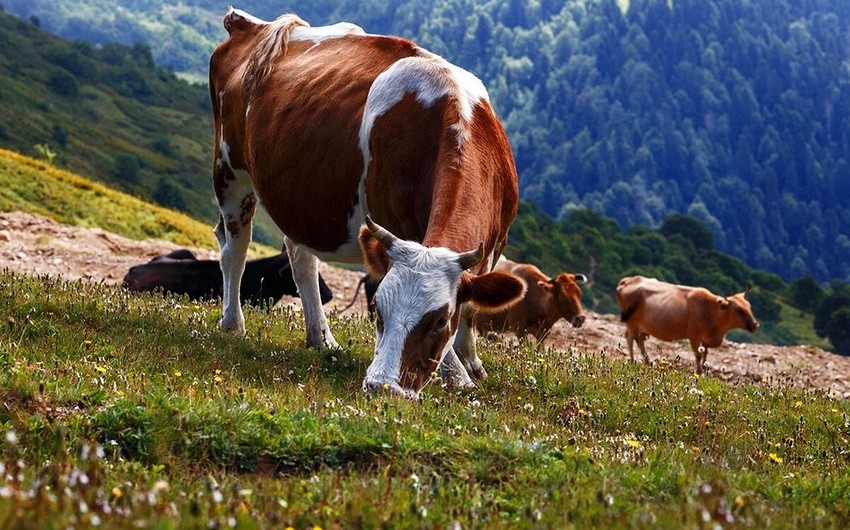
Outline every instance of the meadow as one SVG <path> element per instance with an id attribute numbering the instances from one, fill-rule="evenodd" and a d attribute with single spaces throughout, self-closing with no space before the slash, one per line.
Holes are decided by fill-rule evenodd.
<path id="1" fill-rule="evenodd" d="M 248 337 L 233 337 L 218 331 L 219 306 L 155 294 L 137 295 L 99 284 L 0 273 L 0 358 L 3 483 L 0 487 L 0 525 L 5 528 L 567 528 L 847 528 L 850 523 L 850 406 L 817 393 L 793 391 L 776 380 L 760 386 L 732 386 L 672 368 L 605 360 L 594 351 L 562 351 L 481 340 L 481 354 L 492 377 L 473 391 L 455 391 L 431 382 L 419 402 L 365 395 L 359 388 L 373 348 L 373 327 L 364 317 L 330 317 L 342 349 L 324 352 L 305 349 L 302 316 L 290 309 L 247 312 Z"/>

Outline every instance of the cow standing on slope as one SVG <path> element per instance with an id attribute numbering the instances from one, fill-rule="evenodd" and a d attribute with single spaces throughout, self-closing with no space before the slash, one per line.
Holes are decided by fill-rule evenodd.
<path id="1" fill-rule="evenodd" d="M 224 287 L 222 329 L 244 334 L 244 318 L 238 302 L 240 279 L 251 234 L 251 223 L 258 197 L 284 234 L 293 272 L 304 307 L 308 347 L 337 348 L 319 300 L 316 259 L 366 263 L 372 276 L 383 278 L 376 294 L 376 349 L 362 386 L 369 391 L 382 389 L 415 398 L 439 364 L 444 381 L 453 385 L 472 385 L 471 376 L 487 375 L 472 348 L 470 356 L 459 360 L 452 349 L 453 342 L 471 343 L 470 324 L 460 311 L 468 302 L 485 310 L 500 310 L 521 298 L 526 286 L 515 276 L 490 271 L 506 243 L 507 230 L 516 213 L 518 196 L 516 168 L 505 132 L 492 109 L 484 85 L 471 74 L 402 38 L 368 35 L 352 23 L 313 28 L 292 14 L 269 23 L 232 8 L 223 21 L 230 36 L 215 49 L 210 60 L 210 84 L 216 138 L 212 179 L 221 214 L 215 233 L 220 244 Z"/>
<path id="2" fill-rule="evenodd" d="M 695 354 L 697 375 L 702 373 L 709 348 L 719 347 L 728 331 L 735 328 L 748 330 L 753 333 L 757 332 L 759 325 L 752 312 L 750 304 L 745 298 L 749 290 L 727 297 L 718 296 L 703 288 L 675 285 L 641 276 L 634 276 L 621 279 L 616 290 L 617 301 L 621 312 L 621 319 L 627 325 L 626 336 L 630 358 L 633 362 L 633 342 L 637 341 L 645 362 L 649 362 L 644 343 L 650 335 L 665 341 L 688 339 Z"/>
<path id="3" fill-rule="evenodd" d="M 493 270 L 512 274 L 524 280 L 528 287 L 525 297 L 519 302 L 505 311 L 478 315 L 476 319 L 476 328 L 480 331 L 514 332 L 521 339 L 530 334 L 540 341 L 546 336 L 557 321 L 563 318 L 576 328 L 581 328 L 586 318 L 581 305 L 582 292 L 578 282 L 585 283 L 588 279 L 582 274 L 561 273 L 554 278 L 549 278 L 535 265 L 516 262 L 502 258 Z"/>

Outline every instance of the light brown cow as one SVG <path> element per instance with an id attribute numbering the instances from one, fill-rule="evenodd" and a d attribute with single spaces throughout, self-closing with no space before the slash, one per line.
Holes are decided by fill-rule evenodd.
<path id="1" fill-rule="evenodd" d="M 377 332 L 375 355 L 362 384 L 367 391 L 383 389 L 415 398 L 439 364 L 444 381 L 454 385 L 472 385 L 470 374 L 481 377 L 486 373 L 476 354 L 459 360 L 451 346 L 458 335 L 468 336 L 469 321 L 459 315 L 467 302 L 491 311 L 501 309 L 521 298 L 526 286 L 517 277 L 490 271 L 506 243 L 506 234 L 518 207 L 517 173 L 507 137 L 489 102 L 485 87 L 475 76 L 402 38 L 372 35 L 351 24 L 312 28 L 295 15 L 285 15 L 270 23 L 233 8 L 223 19 L 229 37 L 214 50 L 210 63 L 210 86 L 216 133 L 212 182 L 221 213 L 215 232 L 220 245 L 224 285 L 222 329 L 244 334 L 244 318 L 239 302 L 239 286 L 251 233 L 251 223 L 258 198 L 284 234 L 292 270 L 303 305 L 308 347 L 337 348 L 319 299 L 317 259 L 366 263 L 373 275 L 384 278 L 376 294 Z"/>
<path id="2" fill-rule="evenodd" d="M 645 340 L 649 335 L 665 341 L 688 339 L 695 354 L 697 374 L 701 374 L 707 355 L 707 349 L 720 346 L 727 332 L 732 329 L 745 329 L 753 333 L 757 332 L 759 324 L 752 312 L 750 304 L 745 298 L 749 290 L 727 297 L 718 296 L 703 288 L 676 285 L 640 276 L 633 276 L 621 279 L 616 290 L 617 301 L 621 312 L 621 320 L 627 324 L 626 337 L 630 357 L 633 361 L 633 342 L 637 341 L 645 361 L 649 362 L 645 347 Z"/>
<path id="3" fill-rule="evenodd" d="M 543 339 L 559 319 L 564 318 L 577 328 L 582 326 L 586 318 L 583 312 L 581 303 L 582 291 L 577 282 L 585 283 L 588 279 L 582 274 L 561 273 L 556 278 L 550 278 L 541 272 L 539 268 L 531 264 L 518 263 L 507 259 L 501 259 L 493 270 L 512 274 L 524 280 L 528 286 L 525 298 L 507 310 L 498 313 L 480 314 L 476 320 L 477 330 L 484 331 L 514 332 L 520 339 L 531 333 L 536 339 Z"/>

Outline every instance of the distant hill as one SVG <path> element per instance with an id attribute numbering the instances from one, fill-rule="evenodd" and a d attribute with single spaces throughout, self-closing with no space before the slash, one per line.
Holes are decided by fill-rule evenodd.
<path id="1" fill-rule="evenodd" d="M 58 166 L 95 179 L 117 189 L 187 213 L 207 223 L 210 231 L 218 215 L 210 179 L 213 133 L 208 91 L 202 86 L 189 84 L 155 64 L 146 45 L 130 47 L 112 44 L 97 47 L 82 41 L 68 42 L 43 31 L 30 22 L 0 12 L 0 103 L 4 110 L 0 114 L 0 147 L 52 161 Z M 278 246 L 280 234 L 267 217 L 261 217 L 256 235 L 261 241 Z"/>
<path id="2" fill-rule="evenodd" d="M 306 2 L 246 0 L 237 6 L 268 19 L 293 10 L 315 25 L 345 19 L 359 24 L 369 32 L 402 34 L 474 72 L 484 80 L 511 138 L 520 172 L 522 195 L 555 217 L 585 206 L 615 218 L 622 228 L 638 224 L 657 228 L 670 213 L 686 213 L 700 219 L 714 234 L 717 246 L 754 266 L 780 274 L 787 281 L 809 274 L 823 282 L 835 277 L 850 279 L 850 213 L 846 201 L 850 187 L 850 2 L 807 0 L 746 1 L 742 0 L 594 0 L 380 1 L 325 0 Z M 203 79 L 209 50 L 225 35 L 219 23 L 226 4 L 205 0 L 176 4 L 163 1 L 5 0 L 7 8 L 27 17 L 36 15 L 45 27 L 71 37 L 149 43 L 158 62 Z"/>
<path id="3" fill-rule="evenodd" d="M 217 244 L 209 226 L 181 213 L 146 202 L 85 178 L 11 151 L 0 149 L 0 211 L 19 211 L 44 215 L 62 223 L 79 226 L 96 227 L 133 239 L 160 239 L 180 245 L 200 248 L 217 249 Z"/>

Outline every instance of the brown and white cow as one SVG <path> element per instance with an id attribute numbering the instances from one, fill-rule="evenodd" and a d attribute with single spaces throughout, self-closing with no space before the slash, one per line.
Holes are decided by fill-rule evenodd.
<path id="1" fill-rule="evenodd" d="M 633 361 L 633 342 L 637 341 L 645 361 L 649 362 L 645 347 L 645 340 L 649 335 L 665 341 L 688 339 L 695 354 L 697 374 L 701 374 L 707 355 L 707 348 L 719 347 L 728 331 L 732 329 L 745 329 L 753 333 L 757 332 L 759 324 L 752 312 L 751 305 L 745 298 L 749 290 L 727 297 L 718 296 L 703 288 L 676 285 L 640 276 L 633 276 L 621 279 L 616 290 L 617 301 L 621 312 L 621 319 L 627 325 L 626 336 L 630 357 Z"/>
<path id="2" fill-rule="evenodd" d="M 578 328 L 582 326 L 586 318 L 581 305 L 582 291 L 578 284 L 586 282 L 587 278 L 582 274 L 561 273 L 554 278 L 549 278 L 537 267 L 531 264 L 519 263 L 502 258 L 493 270 L 512 274 L 524 280 L 528 287 L 525 297 L 520 301 L 505 311 L 494 313 L 481 313 L 476 320 L 476 328 L 481 331 L 514 332 L 520 339 L 530 334 L 539 339 L 543 339 L 557 321 L 563 318 L 570 322 L 572 326 Z"/>
<path id="3" fill-rule="evenodd" d="M 366 34 L 352 23 L 313 28 L 292 14 L 269 23 L 232 8 L 223 21 L 230 36 L 213 51 L 210 64 L 210 86 L 216 131 L 213 182 L 221 213 L 215 232 L 220 243 L 224 287 L 222 329 L 244 334 L 244 320 L 238 294 L 257 198 L 284 233 L 294 277 L 303 302 L 308 346 L 323 348 L 337 347 L 318 298 L 317 259 L 346 262 L 365 261 L 373 274 L 384 279 L 376 294 L 377 334 L 375 355 L 362 384 L 366 390 L 386 389 L 410 397 L 416 397 L 439 364 L 444 381 L 455 386 L 472 384 L 468 373 L 484 373 L 477 355 L 460 361 L 451 349 L 455 335 L 467 336 L 469 321 L 461 318 L 461 306 L 468 302 L 486 309 L 500 309 L 518 300 L 526 288 L 521 280 L 506 274 L 489 272 L 505 245 L 507 230 L 516 213 L 518 196 L 516 169 L 506 135 L 489 102 L 485 87 L 475 76 L 402 38 Z"/>

